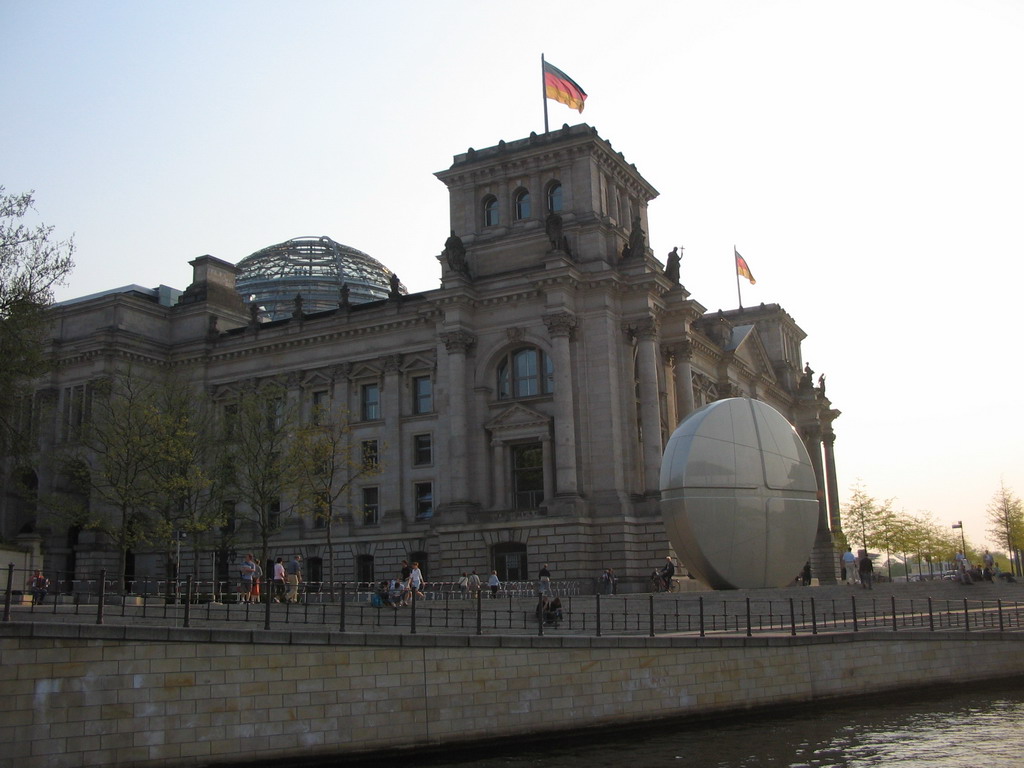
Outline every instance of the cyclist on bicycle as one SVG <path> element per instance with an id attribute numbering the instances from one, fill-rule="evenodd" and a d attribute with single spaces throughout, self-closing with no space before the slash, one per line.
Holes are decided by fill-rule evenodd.
<path id="1" fill-rule="evenodd" d="M 666 559 L 666 563 L 662 568 L 659 573 L 663 582 L 665 591 L 669 591 L 671 587 L 672 581 L 675 571 L 675 566 L 671 557 L 669 555 Z"/>

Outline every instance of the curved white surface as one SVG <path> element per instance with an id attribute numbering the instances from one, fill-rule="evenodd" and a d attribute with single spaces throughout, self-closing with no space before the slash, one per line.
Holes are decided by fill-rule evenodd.
<path id="1" fill-rule="evenodd" d="M 671 544 L 689 571 L 715 589 L 780 587 L 791 582 L 808 559 L 817 530 L 818 506 L 816 482 L 809 455 L 793 427 L 778 411 L 762 402 L 746 398 L 731 398 L 712 403 L 691 413 L 678 427 L 667 444 L 661 468 L 661 509 Z"/>

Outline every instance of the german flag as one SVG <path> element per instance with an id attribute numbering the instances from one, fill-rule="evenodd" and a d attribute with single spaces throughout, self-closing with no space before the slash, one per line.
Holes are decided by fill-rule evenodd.
<path id="1" fill-rule="evenodd" d="M 743 258 L 734 247 L 734 253 L 735 257 L 737 274 L 748 279 L 751 284 L 755 284 L 756 282 L 744 258 Z"/>
<path id="2" fill-rule="evenodd" d="M 578 84 L 558 68 L 545 61 L 543 65 L 546 97 L 564 104 L 582 113 L 587 94 Z"/>

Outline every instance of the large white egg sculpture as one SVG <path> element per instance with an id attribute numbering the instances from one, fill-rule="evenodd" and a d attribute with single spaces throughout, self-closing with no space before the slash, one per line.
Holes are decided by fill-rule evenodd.
<path id="1" fill-rule="evenodd" d="M 681 422 L 668 442 L 660 471 L 661 507 L 670 542 L 688 571 L 715 589 L 780 587 L 792 582 L 808 560 L 817 529 L 818 509 L 817 485 L 808 452 L 792 425 L 776 410 L 762 402 L 744 397 L 720 400 L 696 410 Z"/>

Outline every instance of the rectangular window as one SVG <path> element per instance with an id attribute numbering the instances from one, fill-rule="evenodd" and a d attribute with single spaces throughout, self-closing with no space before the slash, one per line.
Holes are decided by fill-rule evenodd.
<path id="1" fill-rule="evenodd" d="M 221 520 L 222 524 L 220 528 L 222 534 L 226 535 L 234 533 L 236 530 L 235 501 L 231 500 L 224 500 L 221 505 Z"/>
<path id="2" fill-rule="evenodd" d="M 381 418 L 380 413 L 380 388 L 378 384 L 375 383 L 363 385 L 361 392 L 361 411 L 363 420 L 377 420 Z"/>
<path id="3" fill-rule="evenodd" d="M 513 507 L 518 510 L 537 509 L 543 500 L 544 491 L 543 482 L 543 453 L 541 444 L 537 443 L 512 446 L 512 453 Z"/>
<path id="4" fill-rule="evenodd" d="M 268 528 L 271 530 L 276 530 L 280 528 L 281 524 L 281 506 L 279 500 L 271 503 L 268 510 Z"/>
<path id="5" fill-rule="evenodd" d="M 364 440 L 361 447 L 362 453 L 362 459 L 364 467 L 374 467 L 378 465 L 379 461 L 379 449 L 377 440 Z"/>
<path id="6" fill-rule="evenodd" d="M 326 421 L 329 408 L 329 393 L 326 389 L 312 392 L 311 403 L 311 422 L 315 425 L 323 425 Z"/>
<path id="7" fill-rule="evenodd" d="M 223 424 L 225 437 L 229 438 L 233 438 L 237 429 L 238 417 L 238 403 L 229 403 L 224 405 L 223 410 Z"/>
<path id="8" fill-rule="evenodd" d="M 376 487 L 363 487 L 362 492 L 363 520 L 363 525 L 377 525 L 379 522 L 379 489 Z"/>
<path id="9" fill-rule="evenodd" d="M 419 466 L 432 464 L 432 438 L 430 434 L 413 435 L 413 464 Z"/>
<path id="10" fill-rule="evenodd" d="M 323 529 L 327 527 L 328 521 L 332 518 L 331 500 L 329 494 L 325 492 L 316 493 L 314 520 L 314 527 L 317 529 Z"/>
<path id="11" fill-rule="evenodd" d="M 413 378 L 413 413 L 418 414 L 429 413 L 433 411 L 432 388 L 432 379 L 428 376 L 419 376 Z"/>
<path id="12" fill-rule="evenodd" d="M 432 482 L 421 482 L 414 485 L 415 505 L 415 516 L 416 520 L 426 520 L 431 518 L 433 513 Z"/>

